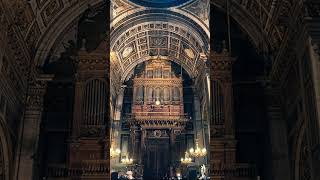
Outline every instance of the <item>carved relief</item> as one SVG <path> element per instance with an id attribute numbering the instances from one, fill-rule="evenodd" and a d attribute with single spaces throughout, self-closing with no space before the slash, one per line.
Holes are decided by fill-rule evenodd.
<path id="1" fill-rule="evenodd" d="M 36 0 L 37 5 L 40 10 L 43 6 L 47 1 L 48 0 Z"/>
<path id="2" fill-rule="evenodd" d="M 36 43 L 38 39 L 38 36 L 41 34 L 40 29 L 37 23 L 34 23 L 29 32 L 27 36 L 26 37 L 25 41 L 27 44 L 30 50 L 31 53 L 35 48 Z"/>
<path id="3" fill-rule="evenodd" d="M 175 24 L 171 23 L 165 23 L 161 24 L 157 23 L 145 23 L 127 30 L 127 31 L 117 38 L 112 48 L 115 53 L 118 53 L 117 57 L 121 57 L 116 60 L 120 65 L 124 67 L 123 70 L 126 70 L 132 66 L 133 62 L 136 62 L 140 59 L 146 59 L 150 56 L 158 56 L 158 55 L 171 57 L 171 59 L 179 64 L 183 64 L 184 68 L 195 71 L 200 71 L 204 67 L 202 63 L 204 61 L 199 61 L 198 67 L 194 69 L 195 63 L 198 59 L 201 52 L 206 51 L 199 45 L 203 42 L 188 30 Z"/>
<path id="4" fill-rule="evenodd" d="M 42 18 L 45 25 L 48 25 L 61 10 L 62 9 L 64 8 L 64 5 L 62 0 L 52 0 L 52 1 L 48 3 L 44 9 L 42 10 L 41 15 Z"/>
<path id="5" fill-rule="evenodd" d="M 208 0 L 198 0 L 193 3 L 185 7 L 186 10 L 190 13 L 196 16 L 201 20 L 207 25 L 209 25 L 209 23 L 210 1 Z"/>
<path id="6" fill-rule="evenodd" d="M 125 12 L 131 9 L 132 8 L 134 7 L 130 5 L 123 0 L 112 0 L 111 2 L 112 18 L 110 19 L 113 19 Z"/>
<path id="7" fill-rule="evenodd" d="M 15 24 L 18 28 L 19 26 L 20 33 L 24 36 L 26 35 L 28 28 L 32 21 L 34 17 L 33 12 L 29 3 L 21 1 L 13 1 L 15 2 L 11 5 L 14 7 L 14 13 L 13 20 Z"/>

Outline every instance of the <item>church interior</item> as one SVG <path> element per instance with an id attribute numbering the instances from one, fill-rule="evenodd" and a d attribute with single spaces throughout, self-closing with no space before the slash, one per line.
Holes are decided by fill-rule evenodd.
<path id="1" fill-rule="evenodd" d="M 0 0 L 0 180 L 116 180 L 121 179 L 160 180 L 178 179 L 189 180 L 320 180 L 320 3 L 316 0 L 21 0 Z"/>

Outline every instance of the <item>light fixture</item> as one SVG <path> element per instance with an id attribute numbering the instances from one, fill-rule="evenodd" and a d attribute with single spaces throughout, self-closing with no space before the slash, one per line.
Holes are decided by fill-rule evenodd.
<path id="1" fill-rule="evenodd" d="M 123 164 L 129 165 L 133 163 L 133 159 L 128 157 L 127 155 L 127 157 L 122 159 L 121 162 Z"/>
<path id="2" fill-rule="evenodd" d="M 187 152 L 185 152 L 185 154 L 184 158 L 181 158 L 181 163 L 184 164 L 188 164 L 192 163 L 192 158 L 189 157 L 189 153 Z"/>
<path id="3" fill-rule="evenodd" d="M 114 158 L 119 156 L 121 152 L 120 149 L 117 148 L 117 149 L 110 148 L 110 157 L 113 158 Z"/>
<path id="4" fill-rule="evenodd" d="M 158 98 L 155 102 L 155 103 L 158 107 L 161 103 L 161 102 Z"/>
<path id="5" fill-rule="evenodd" d="M 196 142 L 196 148 L 194 149 L 195 148 L 190 148 L 189 151 L 191 156 L 197 158 L 201 157 L 206 156 L 207 152 L 206 148 L 201 148 L 203 149 L 199 148 L 199 145 L 197 139 Z"/>
<path id="6" fill-rule="evenodd" d="M 176 174 L 178 180 L 182 179 L 181 176 L 181 174 L 179 173 Z"/>

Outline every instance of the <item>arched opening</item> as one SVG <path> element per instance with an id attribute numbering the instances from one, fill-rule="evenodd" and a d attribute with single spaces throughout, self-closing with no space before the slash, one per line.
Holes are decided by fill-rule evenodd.
<path id="1" fill-rule="evenodd" d="M 168 178 L 178 173 L 188 176 L 188 170 L 181 166 L 180 158 L 185 156 L 185 151 L 196 146 L 196 140 L 201 147 L 208 147 L 205 142 L 209 138 L 197 130 L 202 128 L 205 122 L 198 123 L 200 114 L 196 111 L 201 108 L 199 103 L 194 103 L 195 94 L 199 94 L 194 89 L 194 83 L 189 74 L 179 65 L 173 61 L 158 59 L 142 62 L 136 66 L 128 79 L 124 84 L 123 91 L 123 100 L 118 105 L 121 109 L 121 118 L 113 123 L 116 124 L 112 130 L 113 144 L 114 148 L 118 147 L 121 151 L 120 156 L 115 159 L 111 166 L 112 171 L 120 173 L 124 173 L 128 168 L 134 171 L 137 178 L 143 177 L 147 179 L 155 179 Z M 204 158 L 189 165 L 190 169 L 196 169 L 197 164 L 206 164 L 208 159 Z M 122 163 L 121 160 L 128 157 L 133 158 L 133 165 L 129 166 Z"/>

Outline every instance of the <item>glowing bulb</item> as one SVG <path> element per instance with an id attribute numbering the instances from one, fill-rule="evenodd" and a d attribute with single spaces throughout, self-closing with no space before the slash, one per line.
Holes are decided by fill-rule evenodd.
<path id="1" fill-rule="evenodd" d="M 160 101 L 158 100 L 154 103 L 156 103 L 156 105 L 160 105 Z"/>

